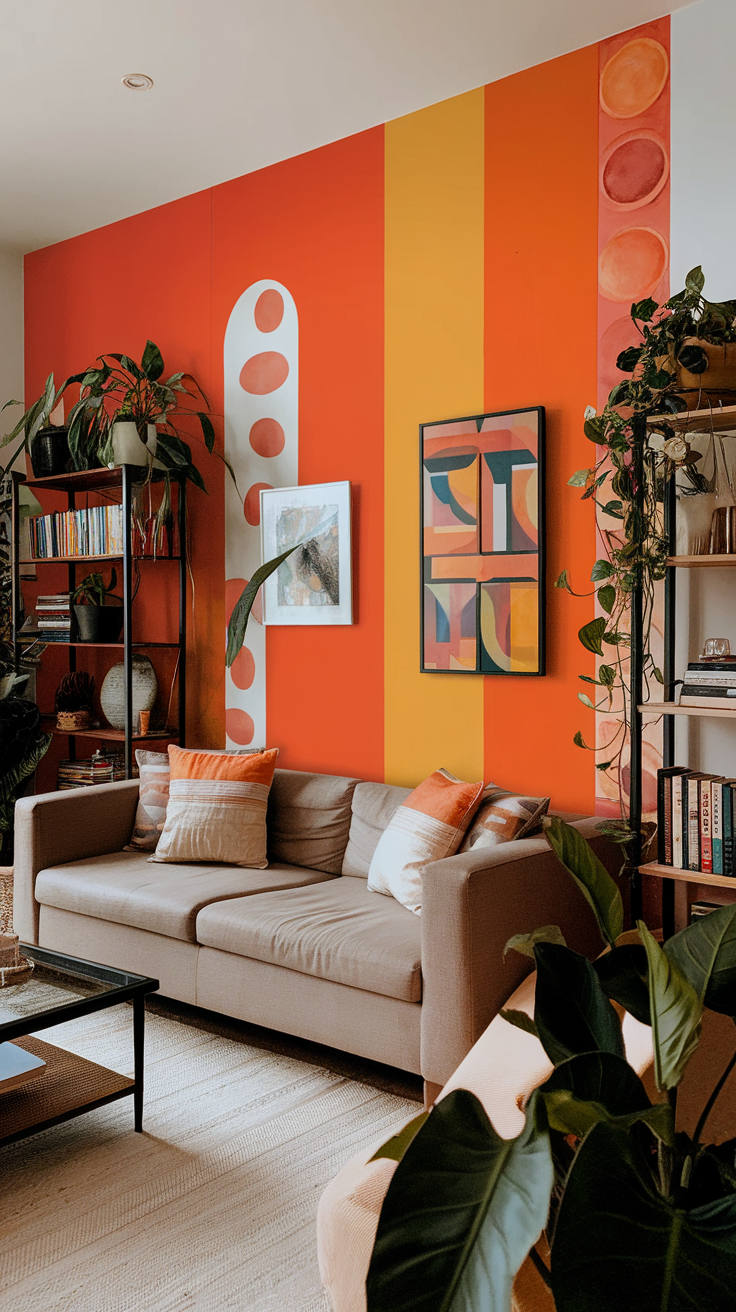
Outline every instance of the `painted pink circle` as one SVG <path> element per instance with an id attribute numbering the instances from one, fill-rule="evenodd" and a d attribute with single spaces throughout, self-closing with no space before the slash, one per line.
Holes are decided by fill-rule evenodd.
<path id="1" fill-rule="evenodd" d="M 626 134 L 612 143 L 604 153 L 601 163 L 601 186 L 608 199 L 619 209 L 630 210 L 651 203 L 662 190 L 667 180 L 669 169 L 668 149 L 660 136 L 651 130 L 640 129 Z"/>
<path id="2" fill-rule="evenodd" d="M 236 687 L 242 690 L 246 690 L 251 687 L 255 676 L 255 661 L 252 653 L 247 647 L 243 647 L 230 668 L 231 678 Z"/>
<path id="3" fill-rule="evenodd" d="M 266 417 L 258 420 L 251 427 L 249 437 L 251 447 L 257 454 L 265 458 L 274 458 L 283 451 L 285 444 L 285 435 L 282 426 L 274 419 Z"/>
<path id="4" fill-rule="evenodd" d="M 275 391 L 283 385 L 289 375 L 289 366 L 285 357 L 280 352 L 262 352 L 253 356 L 244 364 L 239 377 L 241 387 L 250 394 L 264 395 Z"/>
<path id="5" fill-rule="evenodd" d="M 271 485 L 261 482 L 252 485 L 246 494 L 244 504 L 244 513 L 247 523 L 252 526 L 258 526 L 260 523 L 260 490 L 272 490 Z"/>
<path id="6" fill-rule="evenodd" d="M 254 308 L 254 318 L 256 326 L 261 333 L 268 333 L 274 331 L 282 322 L 284 311 L 284 303 L 281 295 L 276 289 L 266 289 L 259 297 Z"/>
<path id="7" fill-rule="evenodd" d="M 246 746 L 251 743 L 254 735 L 254 723 L 251 717 L 244 711 L 234 708 L 228 708 L 226 712 L 226 733 L 231 740 L 241 746 Z"/>

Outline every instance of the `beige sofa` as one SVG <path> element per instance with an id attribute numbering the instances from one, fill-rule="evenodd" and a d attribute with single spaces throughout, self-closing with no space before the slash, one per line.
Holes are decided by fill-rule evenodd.
<path id="1" fill-rule="evenodd" d="M 541 836 L 430 863 L 423 874 L 423 911 L 419 918 L 391 898 L 367 891 L 366 876 L 378 838 L 410 789 L 300 771 L 276 770 L 268 807 L 269 865 L 267 869 L 149 863 L 146 853 L 123 851 L 132 830 L 139 786 L 134 781 L 22 798 L 16 808 L 14 927 L 24 941 L 158 978 L 163 995 L 421 1074 L 431 1088 L 443 1085 L 532 965 L 527 958 L 502 951 L 510 935 L 552 922 L 561 926 L 571 947 L 593 956 L 601 945 L 591 912 Z M 609 868 L 617 868 L 615 850 L 598 834 L 594 844 Z M 577 821 L 585 835 L 595 835 L 595 820 Z"/>

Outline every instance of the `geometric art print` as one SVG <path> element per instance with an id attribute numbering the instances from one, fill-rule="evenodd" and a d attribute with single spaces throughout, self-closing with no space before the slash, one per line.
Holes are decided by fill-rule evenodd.
<path id="1" fill-rule="evenodd" d="M 543 406 L 420 425 L 422 469 L 421 499 L 422 555 L 421 668 L 423 672 L 452 671 L 485 674 L 544 675 L 544 410 Z"/>

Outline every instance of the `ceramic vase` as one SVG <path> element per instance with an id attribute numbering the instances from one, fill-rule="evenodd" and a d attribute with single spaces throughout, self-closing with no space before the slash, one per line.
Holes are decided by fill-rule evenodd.
<path id="1" fill-rule="evenodd" d="M 134 656 L 132 660 L 132 722 L 135 729 L 138 723 L 140 711 L 152 710 L 157 692 L 157 681 L 154 667 L 146 656 Z M 106 675 L 100 691 L 100 703 L 103 714 L 112 727 L 123 730 L 125 726 L 125 696 L 124 665 L 120 663 L 113 666 Z"/>
<path id="2" fill-rule="evenodd" d="M 161 462 L 155 459 L 157 446 L 156 425 L 147 424 L 147 445 L 140 438 L 135 422 L 131 420 L 117 420 L 112 426 L 111 431 L 114 467 L 127 464 L 145 468 L 151 463 L 155 469 L 163 469 Z"/>

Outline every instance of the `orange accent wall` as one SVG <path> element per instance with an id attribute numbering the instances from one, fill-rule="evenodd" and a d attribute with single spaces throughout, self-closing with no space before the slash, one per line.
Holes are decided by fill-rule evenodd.
<path id="1" fill-rule="evenodd" d="M 485 407 L 488 411 L 542 404 L 547 410 L 547 677 L 541 678 L 486 677 L 485 682 L 485 778 L 540 794 L 552 790 L 554 806 L 592 813 L 594 796 L 592 755 L 574 746 L 571 738 L 578 727 L 594 742 L 593 715 L 576 702 L 580 673 L 594 674 L 593 662 L 578 643 L 577 629 L 593 616 L 592 601 L 575 599 L 551 586 L 563 568 L 569 568 L 578 592 L 586 592 L 595 549 L 594 520 L 566 482 L 574 470 L 590 464 L 590 444 L 582 433 L 583 409 L 596 398 L 598 95 L 598 49 L 594 45 L 486 87 Z"/>

